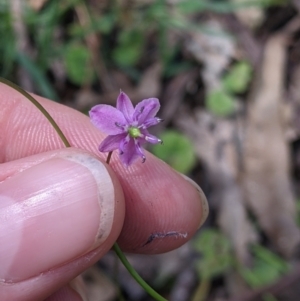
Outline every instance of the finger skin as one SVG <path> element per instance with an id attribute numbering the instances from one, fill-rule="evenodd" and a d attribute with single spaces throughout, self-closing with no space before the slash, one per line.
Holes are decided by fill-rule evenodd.
<path id="1" fill-rule="evenodd" d="M 124 198 L 121 186 L 113 171 L 107 166 L 109 174 L 111 178 L 114 189 L 114 211 L 111 231 L 106 240 L 102 242 L 101 246 L 75 259 L 70 257 L 65 263 L 47 270 L 26 280 L 18 281 L 0 279 L 0 300 L 6 301 L 36 301 L 43 300 L 49 296 L 52 292 L 56 291 L 66 284 L 72 279 L 92 265 L 101 258 L 104 254 L 108 252 L 119 235 L 122 227 L 124 215 Z M 66 157 L 82 154 L 86 157 L 87 152 L 76 149 L 63 149 L 39 154 L 32 157 L 28 157 L 18 160 L 5 163 L 0 166 L 1 175 L 5 174 L 4 169 L 11 171 L 9 177 L 1 177 L 1 184 L 6 184 L 6 179 L 11 181 L 14 175 L 18 176 L 20 171 L 26 172 L 27 169 L 42 162 L 46 162 L 50 159 Z M 27 236 L 23 235 L 20 239 L 20 246 L 26 250 L 26 242 L 25 240 Z M 23 275 L 26 275 L 26 271 L 22 270 Z M 62 290 L 60 293 L 66 293 L 66 290 Z M 27 248 L 31 248 L 30 244 Z M 31 242 L 30 239 L 27 244 Z M 25 233 L 21 232 L 21 235 Z"/>
<path id="2" fill-rule="evenodd" d="M 111 166 L 121 183 L 125 195 L 126 211 L 124 226 L 118 241 L 121 247 L 125 251 L 150 254 L 164 252 L 174 249 L 185 243 L 196 231 L 203 215 L 203 198 L 195 188 L 167 165 L 150 154 L 146 155 L 147 159 L 145 163 L 138 162 L 127 168 L 123 166 L 118 157 L 117 152 L 113 152 Z M 26 99 L 20 94 L 2 83 L 0 87 L 0 104 L 2 109 L 0 119 L 1 134 L 0 149 L 0 162 L 7 162 L 52 150 L 63 148 L 63 144 L 53 128 L 41 113 Z M 34 96 L 47 110 L 56 121 L 70 142 L 73 147 L 86 150 L 103 159 L 107 156 L 98 152 L 98 146 L 105 136 L 92 125 L 88 117 L 79 112 L 56 103 L 48 101 L 40 97 Z"/>
<path id="3" fill-rule="evenodd" d="M 63 266 L 50 271 L 48 271 L 39 276 L 31 278 L 31 279 L 14 284 L 8 283 L 0 283 L 0 296 L 2 301 L 41 301 L 50 296 L 53 292 L 57 291 L 62 287 L 67 285 L 70 280 L 74 278 L 96 262 L 109 250 L 108 246 L 114 242 L 113 234 L 107 241 L 105 245 L 100 247 L 96 250 Z"/>

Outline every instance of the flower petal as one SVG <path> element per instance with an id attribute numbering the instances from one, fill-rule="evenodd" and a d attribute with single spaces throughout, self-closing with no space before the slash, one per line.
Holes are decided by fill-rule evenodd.
<path id="1" fill-rule="evenodd" d="M 89 111 L 89 115 L 92 123 L 100 130 L 105 133 L 109 135 L 114 135 L 119 134 L 124 132 L 124 129 L 121 127 L 126 125 L 127 123 L 123 115 L 120 111 L 113 107 L 109 105 L 96 105 Z M 122 126 L 117 126 L 116 123 L 120 125 Z"/>
<path id="2" fill-rule="evenodd" d="M 133 119 L 132 119 L 134 112 L 134 108 L 132 103 L 130 99 L 124 92 L 120 92 L 120 93 L 117 100 L 117 104 L 116 106 L 118 110 L 122 112 L 124 116 L 128 123 L 132 122 Z"/>
<path id="3" fill-rule="evenodd" d="M 145 128 L 143 129 L 156 125 L 162 121 L 163 120 L 157 117 L 155 117 L 153 118 L 148 119 L 143 123 L 143 127 L 141 128 Z"/>
<path id="4" fill-rule="evenodd" d="M 125 138 L 126 136 L 126 134 L 120 134 L 116 135 L 111 135 L 106 137 L 102 142 L 99 147 L 99 151 L 102 152 L 109 152 L 119 148 L 119 147 L 121 140 Z"/>
<path id="5" fill-rule="evenodd" d="M 155 144 L 162 143 L 162 140 L 153 135 L 152 135 L 148 133 L 147 136 L 146 134 L 144 139 L 148 142 L 152 144 Z"/>
<path id="6" fill-rule="evenodd" d="M 119 146 L 120 154 L 123 154 L 124 153 L 125 145 L 129 143 L 130 139 L 133 139 L 128 135 L 123 139 L 121 140 Z"/>
<path id="7" fill-rule="evenodd" d="M 140 155 L 139 156 L 142 158 L 142 163 L 144 163 L 146 159 L 145 155 L 142 148 L 139 143 L 138 140 L 134 140 L 136 149 L 136 153 Z"/>
<path id="8" fill-rule="evenodd" d="M 133 116 L 133 120 L 138 121 L 138 124 L 141 125 L 147 120 L 151 118 L 155 117 L 160 108 L 160 104 L 158 99 L 156 98 L 150 98 L 142 101 L 136 105 L 135 110 Z"/>
<path id="9" fill-rule="evenodd" d="M 126 141 L 126 139 L 122 139 L 124 140 L 120 143 L 120 151 L 121 149 L 120 157 L 123 164 L 127 166 L 131 165 L 136 159 L 141 156 L 141 154 L 140 149 L 137 149 L 134 139 L 129 139 L 129 141 Z"/>

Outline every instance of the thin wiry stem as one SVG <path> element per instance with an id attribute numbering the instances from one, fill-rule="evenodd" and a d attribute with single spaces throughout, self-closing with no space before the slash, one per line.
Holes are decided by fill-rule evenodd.
<path id="1" fill-rule="evenodd" d="M 113 249 L 123 264 L 131 275 L 149 295 L 158 301 L 167 301 L 167 299 L 166 299 L 159 294 L 142 279 L 141 277 L 131 265 L 128 261 L 124 254 L 121 250 L 117 243 L 116 242 L 113 246 Z"/>
<path id="2" fill-rule="evenodd" d="M 112 156 L 112 150 L 111 153 L 110 151 L 106 160 L 106 163 L 109 164 Z"/>
<path id="3" fill-rule="evenodd" d="M 70 147 L 71 146 L 69 142 L 57 124 L 51 116 L 47 111 L 37 100 L 24 90 L 20 87 L 16 85 L 8 80 L 0 77 L 0 82 L 1 82 L 7 85 L 21 93 L 24 96 L 35 106 L 36 106 L 39 111 L 44 115 L 53 127 L 59 136 L 66 147 Z"/>
<path id="4" fill-rule="evenodd" d="M 159 301 L 168 301 L 164 298 L 145 282 L 132 266 L 127 259 L 117 243 L 114 243 L 113 248 L 113 249 L 120 260 L 131 275 L 141 286 L 146 292 L 156 300 Z M 105 163 L 109 164 L 112 156 L 112 152 L 113 151 L 109 152 Z"/>

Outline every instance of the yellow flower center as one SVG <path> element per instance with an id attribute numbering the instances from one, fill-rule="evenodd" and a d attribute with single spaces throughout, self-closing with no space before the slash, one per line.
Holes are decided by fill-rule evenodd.
<path id="1" fill-rule="evenodd" d="M 130 137 L 135 138 L 137 138 L 141 136 L 141 133 L 139 128 L 135 127 L 129 127 L 128 132 L 130 136 Z"/>

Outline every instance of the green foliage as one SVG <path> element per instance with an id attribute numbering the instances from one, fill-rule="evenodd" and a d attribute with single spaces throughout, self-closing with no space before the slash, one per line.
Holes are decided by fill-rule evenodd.
<path id="1" fill-rule="evenodd" d="M 239 61 L 231 67 L 231 68 L 224 76 L 222 80 L 222 88 L 209 92 L 206 98 L 206 106 L 209 111 L 218 116 L 227 116 L 231 114 L 235 111 L 236 107 L 236 102 L 234 94 L 238 93 L 242 93 L 246 91 L 248 87 L 250 81 L 252 77 L 252 67 L 248 62 L 244 61 Z"/>
<path id="2" fill-rule="evenodd" d="M 206 104 L 207 109 L 216 115 L 221 116 L 226 116 L 232 114 L 234 111 L 236 106 L 234 97 L 227 93 L 223 90 L 214 90 L 216 91 L 212 91 L 207 95 L 205 104 Z"/>
<path id="3" fill-rule="evenodd" d="M 263 301 L 279 301 L 278 299 L 273 296 L 273 295 L 269 293 L 265 293 L 262 297 Z"/>
<path id="4" fill-rule="evenodd" d="M 49 81 L 46 74 L 53 60 L 59 56 L 59 50 L 54 46 L 58 43 L 53 43 L 54 35 L 63 15 L 67 8 L 71 7 L 71 0 L 65 1 L 63 6 L 59 1 L 48 1 L 44 9 L 37 12 L 32 9 L 24 1 L 23 5 L 22 16 L 25 28 L 25 33 L 29 34 L 23 38 L 28 39 L 29 46 L 34 48 L 34 53 L 22 53 L 16 49 L 17 44 L 15 32 L 12 25 L 14 16 L 11 15 L 9 0 L 0 1 L 0 33 L 2 40 L 6 42 L 0 44 L 0 52 L 2 55 L 0 59 L 0 74 L 4 77 L 13 79 L 15 72 L 15 67 L 20 66 L 26 70 L 36 84 L 37 88 L 42 95 L 52 99 L 57 99 L 57 95 Z"/>
<path id="5" fill-rule="evenodd" d="M 253 71 L 251 66 L 248 62 L 244 61 L 240 61 L 231 67 L 231 68 L 228 73 L 224 76 L 223 81 L 223 85 L 225 89 L 228 93 L 240 93 L 245 92 L 247 88 L 252 77 L 252 71 Z"/>
<path id="6" fill-rule="evenodd" d="M 260 7 L 262 8 L 277 5 L 283 4 L 287 2 L 287 0 L 246 0 L 235 3 L 231 1 L 226 1 L 222 0 L 214 1 L 205 0 L 199 1 L 190 0 L 186 0 L 179 3 L 179 7 L 182 12 L 189 13 L 204 11 L 212 11 L 220 13 L 228 13 L 242 9 L 245 9 L 253 7 Z"/>
<path id="7" fill-rule="evenodd" d="M 125 5 L 120 1 L 110 1 L 102 11 L 90 11 L 86 1 L 80 0 L 69 0 L 61 1 L 53 0 L 46 2 L 43 8 L 38 11 L 31 9 L 27 2 L 24 2 L 23 19 L 32 43 L 35 48 L 35 56 L 31 57 L 32 65 L 24 64 L 32 71 L 32 67 L 41 74 L 46 74 L 53 61 L 67 58 L 65 50 L 75 58 L 74 62 L 70 64 L 70 58 L 66 64 L 68 68 L 67 72 L 71 81 L 77 84 L 81 84 L 85 82 L 78 71 L 81 67 L 85 68 L 88 55 L 88 50 L 83 50 L 84 40 L 89 34 L 94 33 L 101 35 L 101 53 L 104 54 L 106 64 L 113 64 L 136 77 L 137 67 L 145 55 L 144 51 L 149 42 L 146 38 L 155 36 L 156 50 L 155 56 L 163 63 L 165 76 L 171 76 L 177 73 L 190 68 L 190 64 L 177 61 L 175 56 L 178 45 L 171 45 L 169 41 L 170 31 L 175 29 L 181 32 L 197 30 L 203 30 L 202 26 L 188 18 L 186 14 L 208 10 L 221 11 L 232 11 L 241 7 L 252 5 L 266 6 L 284 2 L 283 0 L 248 1 L 238 5 L 228 1 L 195 1 L 191 0 L 179 1 L 172 4 L 172 10 L 165 0 L 157 0 L 132 7 Z M 16 65 L 21 63 L 15 50 L 15 39 L 10 8 L 8 0 L 0 1 L 0 35 L 5 43 L 1 43 L 0 50 L 2 56 L 0 60 L 0 70 L 2 76 L 12 75 Z M 76 16 L 78 6 L 85 8 L 88 13 L 86 25 L 81 25 Z M 229 75 L 229 79 L 224 79 L 226 88 L 234 89 Z M 81 48 L 74 49 L 68 45 L 76 43 L 81 44 Z M 235 91 L 243 89 L 241 84 L 236 83 Z M 87 82 L 91 81 L 92 77 L 88 71 Z M 244 65 L 236 72 L 243 72 Z M 57 34 L 62 35 L 62 39 L 57 39 Z M 239 93 L 231 90 L 232 93 Z"/>
<path id="8" fill-rule="evenodd" d="M 277 255 L 271 251 L 262 246 L 258 245 L 254 245 L 252 249 L 254 257 L 253 267 L 250 269 L 243 267 L 240 268 L 240 272 L 246 281 L 252 288 L 256 288 L 271 284 L 280 278 L 284 273 L 288 272 L 289 268 L 290 268 L 287 262 Z"/>
<path id="9" fill-rule="evenodd" d="M 194 239 L 193 244 L 195 250 L 201 253 L 201 257 L 196 262 L 196 269 L 201 279 L 211 279 L 217 276 L 224 274 L 233 264 L 233 256 L 230 242 L 220 231 L 213 229 L 205 229 Z"/>
<path id="10" fill-rule="evenodd" d="M 66 48 L 64 52 L 64 60 L 68 77 L 74 84 L 82 85 L 83 84 L 90 83 L 94 77 L 94 73 L 92 67 L 91 60 L 91 56 L 89 50 L 83 45 L 79 43 L 70 43 Z"/>
<path id="11" fill-rule="evenodd" d="M 66 1 L 65 5 L 61 5 L 58 1 L 49 1 L 48 5 L 42 10 L 37 12 L 27 7 L 24 13 L 24 19 L 28 27 L 28 31 L 32 36 L 37 53 L 35 61 L 39 68 L 45 71 L 48 69 L 51 63 L 59 54 L 59 46 L 56 41 L 54 43 L 55 32 L 59 27 L 61 21 L 66 11 L 70 6 Z"/>
<path id="12" fill-rule="evenodd" d="M 0 60 L 0 75 L 3 77 L 8 77 L 13 70 L 14 65 L 15 47 L 15 43 L 13 30 L 12 25 L 12 17 L 9 11 L 8 2 L 4 2 L 0 4 L 0 34 L 2 42 L 0 44 L 0 51 L 1 55 Z"/>
<path id="13" fill-rule="evenodd" d="M 86 26 L 81 26 L 83 25 L 77 23 L 73 23 L 69 26 L 68 31 L 71 36 L 77 39 L 81 39 L 87 36 L 88 35 L 96 32 L 104 34 L 109 34 L 113 29 L 115 25 L 117 20 L 115 15 L 111 13 L 107 13 L 109 14 L 104 15 L 99 18 L 100 17 L 91 17 L 91 23 L 90 23 Z"/>
<path id="14" fill-rule="evenodd" d="M 171 166 L 178 171 L 182 173 L 187 173 L 195 166 L 196 159 L 192 143 L 191 143 L 187 137 L 179 133 L 179 132 L 167 130 L 159 135 L 163 142 L 163 145 L 157 145 L 153 146 L 152 151 L 155 155 L 166 162 Z"/>
<path id="15" fill-rule="evenodd" d="M 48 98 L 53 100 L 57 100 L 58 98 L 57 94 L 48 80 L 45 74 L 45 72 L 39 68 L 37 64 L 32 61 L 26 54 L 18 52 L 16 58 L 20 65 L 24 67 L 28 72 L 31 77 L 36 84 L 37 88 L 41 94 Z"/>
<path id="16" fill-rule="evenodd" d="M 251 249 L 253 257 L 253 264 L 252 268 L 248 268 L 238 265 L 233 252 L 230 242 L 226 236 L 219 231 L 214 229 L 204 229 L 193 241 L 193 248 L 200 253 L 201 257 L 196 262 L 195 266 L 200 278 L 208 280 L 225 273 L 232 268 L 236 268 L 247 283 L 253 288 L 257 288 L 271 284 L 277 280 L 290 270 L 290 265 L 282 258 L 266 248 L 260 245 L 253 245 Z M 264 300 L 277 300 L 270 295 L 266 295 Z"/>
<path id="17" fill-rule="evenodd" d="M 128 31 L 122 31 L 118 38 L 118 45 L 112 53 L 113 58 L 117 65 L 126 66 L 131 66 L 136 64 L 139 60 L 143 53 L 144 44 L 145 40 L 145 35 L 138 29 L 132 29 Z"/>

